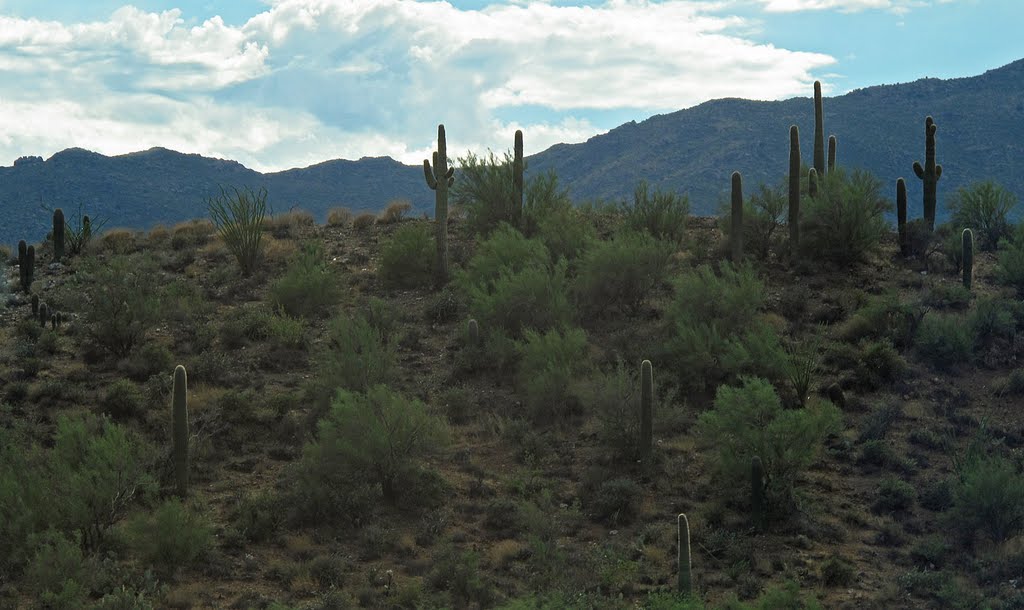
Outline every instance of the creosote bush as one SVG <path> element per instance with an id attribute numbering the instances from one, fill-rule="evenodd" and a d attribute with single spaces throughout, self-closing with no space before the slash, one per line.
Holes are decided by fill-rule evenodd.
<path id="1" fill-rule="evenodd" d="M 977 533 L 982 533 L 995 542 L 1001 542 L 1024 530 L 1024 477 L 1014 463 L 1008 459 L 996 456 L 968 456 L 958 473 L 958 480 L 954 483 L 953 494 L 954 500 L 949 522 L 965 543 L 972 544 Z"/>
<path id="2" fill-rule="evenodd" d="M 165 578 L 170 578 L 181 568 L 190 565 L 203 557 L 214 546 L 213 529 L 204 513 L 186 506 L 177 498 L 171 498 L 160 505 L 151 513 L 140 513 L 126 523 L 129 542 L 135 553 Z"/>
<path id="3" fill-rule="evenodd" d="M 651 193 L 646 182 L 642 181 L 636 186 L 632 206 L 625 202 L 620 205 L 620 210 L 623 215 L 624 227 L 636 230 L 644 230 L 656 238 L 669 242 L 678 247 L 683 245 L 690 208 L 688 197 L 658 190 Z"/>
<path id="4" fill-rule="evenodd" d="M 525 341 L 518 346 L 521 356 L 518 373 L 524 404 L 534 421 L 545 422 L 560 419 L 578 409 L 579 401 L 573 390 L 572 381 L 589 368 L 587 360 L 587 339 L 583 329 L 574 328 L 561 331 L 553 329 L 541 334 L 529 329 L 525 330 Z"/>
<path id="5" fill-rule="evenodd" d="M 591 315 L 601 315 L 612 308 L 635 315 L 649 293 L 665 279 L 668 264 L 673 248 L 669 243 L 660 241 L 645 232 L 633 231 L 624 231 L 607 241 L 599 241 L 591 246 L 580 261 L 578 274 L 572 287 L 580 309 Z"/>
<path id="6" fill-rule="evenodd" d="M 404 224 L 397 229 L 389 242 L 382 247 L 379 275 L 386 283 L 394 286 L 405 287 L 429 286 L 432 282 L 435 263 L 436 249 L 434 245 L 433 230 L 428 224 L 420 223 Z"/>
<path id="7" fill-rule="evenodd" d="M 317 316 L 336 305 L 341 296 L 341 291 L 336 281 L 336 274 L 332 272 L 326 261 L 322 245 L 316 241 L 310 241 L 303 245 L 302 250 L 294 257 L 285 274 L 271 285 L 269 295 L 270 304 L 275 308 L 281 307 L 287 315 L 309 318 Z"/>

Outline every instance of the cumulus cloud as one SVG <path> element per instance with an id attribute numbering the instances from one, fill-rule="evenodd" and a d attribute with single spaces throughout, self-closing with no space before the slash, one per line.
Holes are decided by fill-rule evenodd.
<path id="1" fill-rule="evenodd" d="M 755 43 L 744 37 L 752 25 L 738 16 L 725 15 L 726 4 L 684 0 L 611 0 L 597 7 L 557 6 L 543 2 L 496 3 L 481 10 L 461 10 L 446 2 L 417 2 L 410 0 L 270 0 L 267 9 L 240 26 L 227 26 L 219 16 L 191 26 L 177 9 L 152 14 L 127 5 L 102 21 L 72 24 L 0 17 L 0 71 L 5 83 L 0 99 L 0 155 L 47 154 L 75 145 L 112 155 L 157 146 L 235 159 L 261 172 L 304 165 L 332 158 L 388 155 L 412 164 L 429 155 L 438 122 L 447 123 L 450 153 L 509 149 L 515 128 L 525 130 L 527 155 L 559 142 L 579 142 L 606 128 L 587 121 L 588 110 L 633 109 L 637 115 L 671 111 L 717 97 L 776 99 L 807 93 L 817 70 L 835 62 L 831 56 Z M 855 0 L 762 0 L 771 11 L 787 4 L 856 4 Z M 523 109 L 540 110 L 544 118 L 510 119 Z"/>
<path id="2" fill-rule="evenodd" d="M 928 2 L 924 0 L 758 0 L 764 5 L 764 9 L 770 12 L 788 12 L 826 10 L 837 10 L 843 12 L 857 12 L 872 9 L 886 10 L 898 14 L 903 14 L 913 8 L 927 6 Z M 947 3 L 955 0 L 939 0 L 940 3 Z"/>

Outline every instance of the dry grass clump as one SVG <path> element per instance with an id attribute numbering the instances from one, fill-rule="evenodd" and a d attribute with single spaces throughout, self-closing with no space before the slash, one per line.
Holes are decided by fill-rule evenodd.
<path id="1" fill-rule="evenodd" d="M 363 213 L 355 217 L 352 223 L 352 228 L 359 230 L 364 229 L 374 224 L 376 218 L 374 214 L 366 212 L 368 213 Z"/>
<path id="2" fill-rule="evenodd" d="M 315 220 L 312 214 L 306 210 L 294 209 L 286 213 L 263 219 L 263 227 L 265 231 L 269 231 L 274 237 L 281 238 L 294 238 L 299 236 L 304 229 L 315 226 Z"/>
<path id="3" fill-rule="evenodd" d="M 208 219 L 196 219 L 176 224 L 172 229 L 171 247 L 176 250 L 195 247 L 203 245 L 208 241 L 209 237 L 215 233 L 216 229 L 212 221 Z"/>
<path id="4" fill-rule="evenodd" d="M 170 238 L 170 232 L 164 225 L 160 224 L 151 228 L 148 233 L 147 238 L 148 241 L 153 244 L 162 243 Z"/>
<path id="5" fill-rule="evenodd" d="M 135 234 L 133 230 L 126 228 L 114 228 L 105 232 L 100 239 L 101 248 L 105 251 L 116 254 L 129 254 L 135 250 Z"/>
<path id="6" fill-rule="evenodd" d="M 353 214 L 349 208 L 345 207 L 335 207 L 328 210 L 327 221 L 327 225 L 333 227 L 346 227 L 352 224 Z"/>
<path id="7" fill-rule="evenodd" d="M 391 224 L 399 222 L 404 219 L 405 215 L 412 209 L 412 204 L 407 200 L 401 199 L 397 199 L 390 202 L 377 219 L 377 224 Z"/>

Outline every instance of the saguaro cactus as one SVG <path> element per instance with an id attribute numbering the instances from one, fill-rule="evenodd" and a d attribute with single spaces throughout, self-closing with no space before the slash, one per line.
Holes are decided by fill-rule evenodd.
<path id="1" fill-rule="evenodd" d="M 39 305 L 39 297 L 37 294 L 33 294 L 31 298 L 31 309 L 33 316 L 38 315 Z"/>
<path id="2" fill-rule="evenodd" d="M 765 480 L 762 459 L 758 456 L 753 456 L 751 463 L 751 501 L 752 517 L 754 525 L 757 529 L 762 529 L 765 521 L 765 503 L 764 492 Z"/>
<path id="3" fill-rule="evenodd" d="M 53 214 L 53 234 L 54 256 L 55 260 L 59 261 L 64 256 L 65 240 L 65 221 L 63 212 L 61 208 L 57 208 Z"/>
<path id="4" fill-rule="evenodd" d="M 809 169 L 808 178 L 808 192 L 810 197 L 814 198 L 817 196 L 818 188 L 818 173 L 814 167 Z"/>
<path id="5" fill-rule="evenodd" d="M 837 139 L 835 135 L 830 135 L 828 142 L 828 148 L 827 171 L 830 175 L 834 171 L 836 163 L 837 147 Z"/>
<path id="6" fill-rule="evenodd" d="M 789 184 L 789 203 L 788 218 L 790 241 L 790 254 L 795 257 L 799 246 L 799 220 L 800 198 L 800 167 L 801 163 L 800 154 L 799 133 L 797 125 L 791 125 L 790 130 Z"/>
<path id="7" fill-rule="evenodd" d="M 523 147 L 523 135 L 521 130 L 516 130 L 515 134 L 514 143 L 513 177 L 514 197 L 513 206 L 515 206 L 514 213 L 514 218 L 521 231 L 525 229 L 524 190 L 524 170 Z"/>
<path id="8" fill-rule="evenodd" d="M 933 232 L 936 213 L 937 183 L 941 176 L 942 166 L 935 163 L 935 135 L 937 128 L 931 116 L 927 116 L 925 121 L 926 143 L 925 165 L 923 167 L 916 160 L 912 166 L 916 176 L 923 181 L 923 198 L 924 218 L 929 230 Z"/>
<path id="9" fill-rule="evenodd" d="M 823 177 L 826 173 L 826 157 L 823 121 L 823 108 L 820 81 L 814 81 L 814 99 L 815 125 L 813 163 L 815 170 Z"/>
<path id="10" fill-rule="evenodd" d="M 469 346 L 473 348 L 478 347 L 480 342 L 478 322 L 474 319 L 469 319 L 467 327 L 468 335 L 468 340 Z"/>
<path id="11" fill-rule="evenodd" d="M 173 459 L 177 492 L 179 496 L 185 497 L 188 491 L 189 477 L 189 429 L 187 403 L 187 377 L 185 368 L 179 364 L 174 370 L 172 407 L 173 411 Z"/>
<path id="12" fill-rule="evenodd" d="M 89 216 L 85 215 L 82 220 L 82 237 L 80 243 L 83 246 L 89 242 L 91 237 L 91 222 Z"/>
<path id="13" fill-rule="evenodd" d="M 640 425 L 640 435 L 641 457 L 646 465 L 653 453 L 653 374 L 652 363 L 646 359 L 641 362 Z"/>
<path id="14" fill-rule="evenodd" d="M 970 228 L 965 228 L 962 232 L 962 257 L 963 275 L 962 279 L 964 287 L 969 290 L 971 289 L 973 276 L 973 261 L 974 245 L 973 233 Z"/>
<path id="15" fill-rule="evenodd" d="M 742 259 L 743 249 L 743 207 L 742 180 L 740 172 L 734 171 L 731 177 L 731 226 L 730 243 L 731 259 L 734 263 L 738 263 Z"/>
<path id="16" fill-rule="evenodd" d="M 48 305 L 45 302 L 40 304 L 39 309 L 38 317 L 41 327 L 45 328 L 46 323 L 49 319 L 50 314 Z"/>
<path id="17" fill-rule="evenodd" d="M 438 150 L 433 153 L 433 168 L 430 161 L 425 159 L 423 163 L 424 174 L 428 187 L 435 191 L 436 250 L 435 283 L 439 288 L 448 281 L 448 253 L 447 230 L 448 208 L 448 188 L 454 184 L 454 167 L 448 168 L 447 161 L 446 142 L 444 124 L 438 124 Z"/>
<path id="18" fill-rule="evenodd" d="M 689 596 L 692 592 L 690 540 L 688 520 L 685 514 L 680 513 L 677 518 L 677 540 L 678 572 L 678 580 L 677 584 L 678 592 Z"/>
<path id="19" fill-rule="evenodd" d="M 907 198 L 906 185 L 904 180 L 901 176 L 897 181 L 896 186 L 896 201 L 897 211 L 898 237 L 901 255 L 905 257 L 909 255 L 909 248 L 907 228 Z"/>

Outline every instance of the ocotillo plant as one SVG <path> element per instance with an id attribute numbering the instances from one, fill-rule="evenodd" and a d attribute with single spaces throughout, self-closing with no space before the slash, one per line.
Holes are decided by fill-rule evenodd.
<path id="1" fill-rule="evenodd" d="M 688 520 L 685 514 L 680 513 L 677 518 L 677 542 L 678 572 L 678 580 L 677 584 L 678 592 L 689 596 L 692 592 L 690 538 Z"/>
<path id="2" fill-rule="evenodd" d="M 818 186 L 818 173 L 815 168 L 809 168 L 808 179 L 808 192 L 810 197 L 814 198 L 817 196 Z"/>
<path id="3" fill-rule="evenodd" d="M 54 255 L 55 261 L 59 261 L 64 257 L 65 237 L 65 221 L 63 212 L 61 208 L 57 208 L 53 214 L 53 235 Z"/>
<path id="4" fill-rule="evenodd" d="M 642 360 L 641 367 L 640 418 L 640 440 L 641 458 L 646 465 L 649 461 L 653 452 L 653 374 L 652 363 L 648 360 Z"/>
<path id="5" fill-rule="evenodd" d="M 189 429 L 187 403 L 187 377 L 185 368 L 179 364 L 174 370 L 173 385 L 173 458 L 177 494 L 182 497 L 187 496 L 189 479 Z"/>
<path id="6" fill-rule="evenodd" d="M 837 147 L 837 139 L 835 135 L 830 135 L 828 142 L 828 150 L 827 171 L 830 175 L 834 171 L 836 163 Z"/>
<path id="7" fill-rule="evenodd" d="M 730 245 L 731 259 L 733 263 L 737 263 L 742 259 L 743 241 L 743 207 L 742 180 L 740 172 L 734 171 L 731 177 L 731 224 Z"/>
<path id="8" fill-rule="evenodd" d="M 49 307 L 45 302 L 40 304 L 38 317 L 41 327 L 45 328 L 46 323 L 49 319 Z"/>
<path id="9" fill-rule="evenodd" d="M 923 204 L 925 221 L 930 232 L 934 230 L 934 226 L 936 211 L 937 183 L 941 176 L 942 166 L 935 163 L 935 133 L 937 128 L 931 116 L 927 116 L 925 121 L 926 143 L 925 165 L 923 167 L 916 160 L 913 165 L 913 169 L 918 178 L 923 181 Z"/>
<path id="10" fill-rule="evenodd" d="M 820 81 L 815 81 L 814 86 L 814 100 L 815 124 L 813 163 L 814 168 L 823 178 L 826 173 L 826 157 L 823 121 L 823 110 Z"/>
<path id="11" fill-rule="evenodd" d="M 764 527 L 765 519 L 765 507 L 764 488 L 765 484 L 764 471 L 762 461 L 759 456 L 753 456 L 751 463 L 751 504 L 753 524 L 759 530 Z"/>
<path id="12" fill-rule="evenodd" d="M 907 228 L 907 198 L 906 185 L 903 177 L 897 179 L 896 188 L 896 201 L 897 211 L 898 237 L 901 255 L 905 257 L 909 255 L 909 248 Z"/>
<path id="13" fill-rule="evenodd" d="M 792 125 L 790 129 L 789 185 L 789 202 L 788 219 L 790 239 L 790 254 L 795 257 L 799 244 L 799 219 L 800 197 L 800 167 L 801 163 L 800 156 L 799 133 L 797 125 Z"/>
<path id="14" fill-rule="evenodd" d="M 962 246 L 963 282 L 964 287 L 968 290 L 972 288 L 974 242 L 972 229 L 966 227 L 962 232 Z"/>
<path id="15" fill-rule="evenodd" d="M 438 124 L 438 150 L 433 153 L 433 168 L 430 161 L 425 159 L 423 163 L 424 174 L 428 187 L 435 191 L 436 252 L 435 283 L 439 288 L 448 281 L 448 251 L 447 230 L 448 208 L 448 188 L 454 184 L 454 167 L 448 168 L 447 161 L 446 142 L 444 124 Z"/>
<path id="16" fill-rule="evenodd" d="M 514 220 L 521 231 L 525 230 L 524 189 L 523 135 L 521 130 L 515 131 L 514 144 L 513 177 L 514 200 L 513 202 L 514 208 Z"/>

